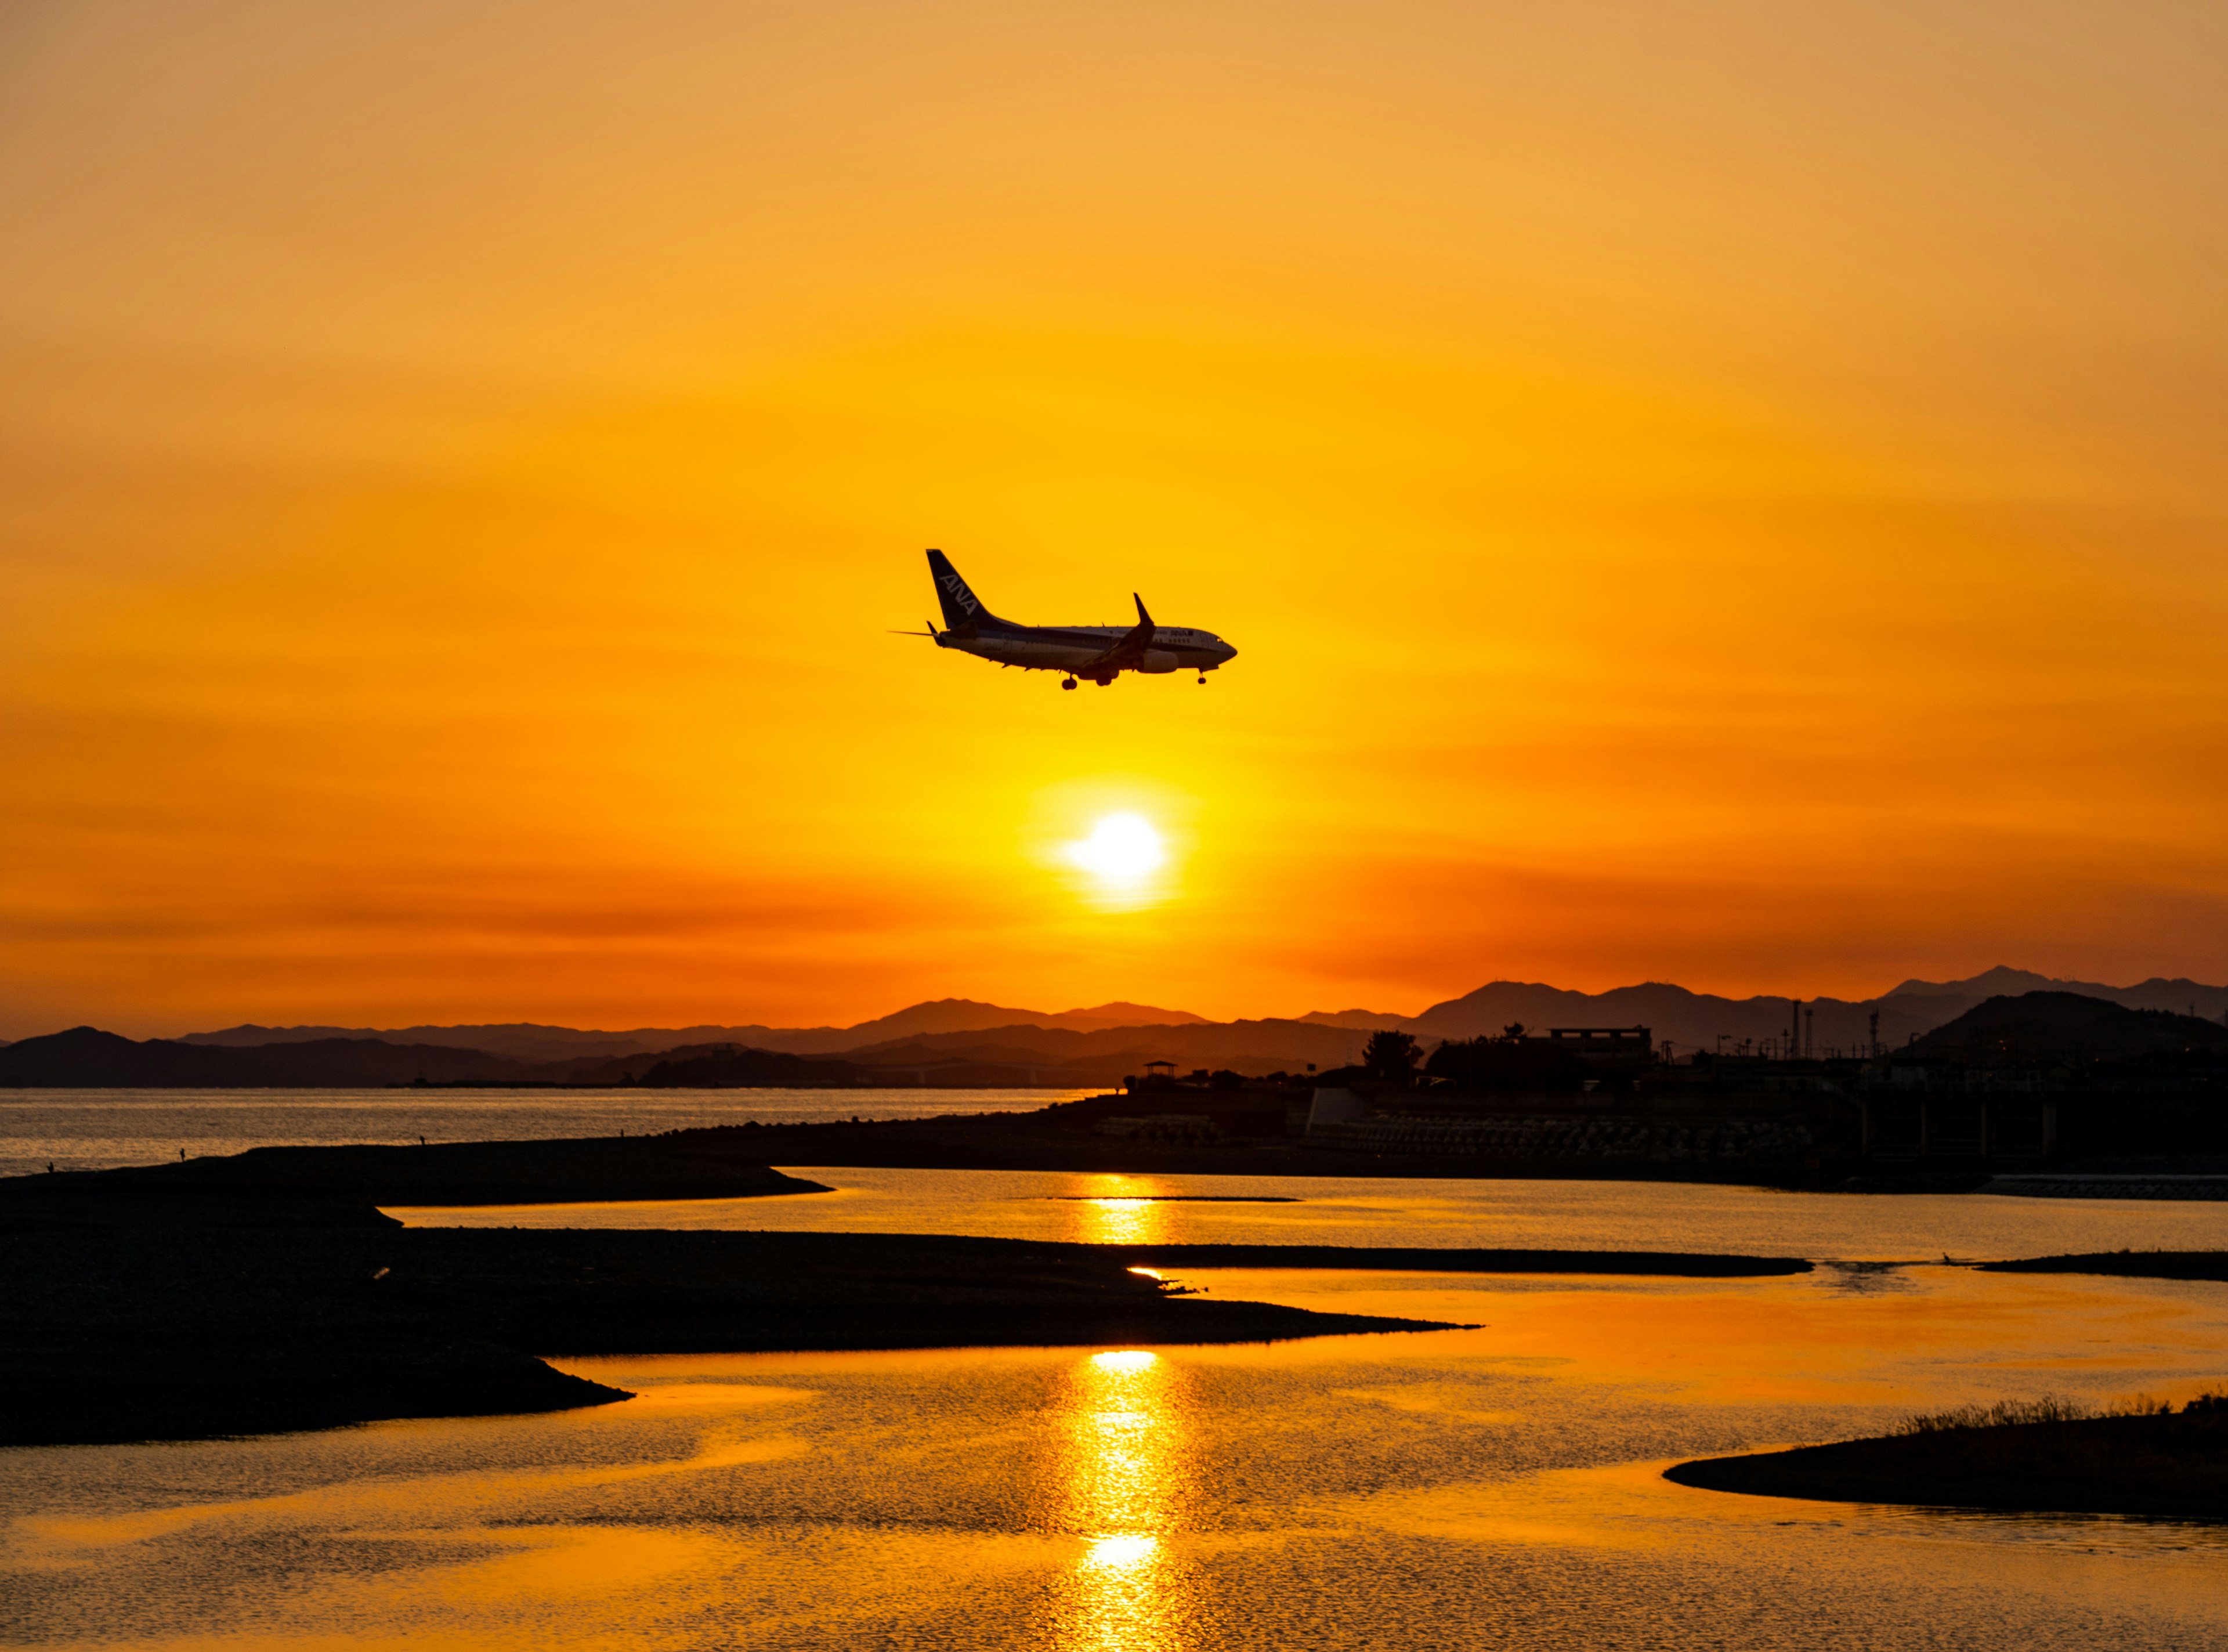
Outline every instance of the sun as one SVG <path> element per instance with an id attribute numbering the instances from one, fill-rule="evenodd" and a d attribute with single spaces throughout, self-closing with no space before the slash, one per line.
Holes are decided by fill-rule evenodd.
<path id="1" fill-rule="evenodd" d="M 1078 866 L 1110 883 L 1131 881 L 1149 876 L 1164 863 L 1166 855 L 1160 833 L 1149 822 L 1135 813 L 1117 813 L 1098 820 L 1088 836 L 1068 846 L 1069 858 Z"/>

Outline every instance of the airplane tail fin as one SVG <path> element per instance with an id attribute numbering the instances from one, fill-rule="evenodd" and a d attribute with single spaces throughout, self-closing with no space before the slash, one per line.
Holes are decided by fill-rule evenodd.
<path id="1" fill-rule="evenodd" d="M 957 631 L 972 630 L 979 618 L 993 618 L 948 559 L 940 550 L 931 548 L 926 553 L 946 628 Z"/>

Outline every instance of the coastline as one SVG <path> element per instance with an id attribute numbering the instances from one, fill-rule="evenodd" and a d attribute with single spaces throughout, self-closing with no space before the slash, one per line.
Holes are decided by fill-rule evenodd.
<path id="1" fill-rule="evenodd" d="M 1329 1335 L 1442 1329 L 1440 1322 L 1365 1317 L 1184 1296 L 1089 1247 L 932 1236 L 594 1230 L 406 1229 L 364 1205 L 293 1200 L 137 1206 L 120 1221 L 110 1201 L 93 1211 L 16 1211 L 3 1195 L 12 1265 L 0 1283 L 0 1445 L 82 1444 L 262 1433 L 399 1418 L 530 1412 L 612 1402 L 628 1396 L 552 1369 L 541 1355 L 1266 1341 Z"/>
<path id="2" fill-rule="evenodd" d="M 1684 1463 L 1665 1470 L 1664 1478 L 1686 1486 L 1728 1493 L 1824 1501 L 2012 1511 L 2228 1520 L 2228 1409 L 2171 1415 L 2137 1415 L 1933 1431 Z"/>
<path id="3" fill-rule="evenodd" d="M 1442 1322 L 1354 1316 L 1192 1296 L 1135 1270 L 1150 1265 L 1755 1277 L 1809 1271 L 1801 1258 L 1568 1251 L 1377 1251 L 1316 1245 L 1116 1245 L 933 1235 L 617 1229 L 404 1228 L 376 1202 L 541 1202 L 784 1194 L 818 1189 L 745 1156 L 743 1130 L 653 1137 L 402 1148 L 285 1148 L 120 1170 L 0 1180 L 0 1219 L 12 1260 L 0 1287 L 0 1444 L 76 1444 L 265 1432 L 396 1418 L 535 1411 L 618 1401 L 625 1395 L 553 1370 L 541 1355 L 1220 1342 L 1446 1329 Z"/>
<path id="4" fill-rule="evenodd" d="M 1987 1262 L 1975 1265 L 1978 1271 L 1992 1272 L 2073 1274 L 2196 1281 L 2228 1281 L 2228 1252 L 2218 1251 L 2126 1251 L 2072 1254 Z"/>

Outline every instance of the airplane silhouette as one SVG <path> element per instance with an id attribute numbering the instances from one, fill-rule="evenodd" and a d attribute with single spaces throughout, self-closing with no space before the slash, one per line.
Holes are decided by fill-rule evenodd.
<path id="1" fill-rule="evenodd" d="M 940 549 L 926 552 L 945 623 L 940 631 L 932 620 L 924 632 L 897 634 L 929 636 L 939 648 L 955 649 L 1002 665 L 1063 672 L 1062 689 L 1073 690 L 1081 678 L 1108 687 L 1123 670 L 1154 675 L 1194 669 L 1202 686 L 1207 675 L 1235 656 L 1237 650 L 1212 632 L 1156 624 L 1134 592 L 1139 622 L 1134 626 L 1027 626 L 996 618 L 983 605 Z"/>

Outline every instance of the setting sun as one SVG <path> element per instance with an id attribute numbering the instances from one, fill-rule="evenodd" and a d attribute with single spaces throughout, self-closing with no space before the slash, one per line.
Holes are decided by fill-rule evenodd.
<path id="1" fill-rule="evenodd" d="M 967 1647 L 987 1652 L 1494 1646 L 2227 1649 L 2228 1414 L 2228 7 L 2198 0 L 1104 0 L 0 2 L 0 1593 L 26 1644 L 141 1646 Z"/>
<path id="2" fill-rule="evenodd" d="M 1070 857 L 1077 865 L 1099 877 L 1114 881 L 1126 881 L 1145 877 L 1162 867 L 1166 858 L 1161 836 L 1150 823 L 1133 812 L 1110 816 L 1098 822 L 1089 836 L 1070 847 Z"/>

